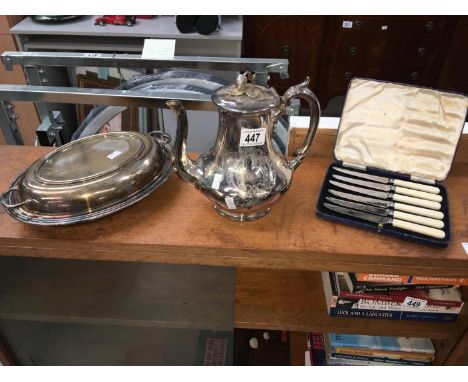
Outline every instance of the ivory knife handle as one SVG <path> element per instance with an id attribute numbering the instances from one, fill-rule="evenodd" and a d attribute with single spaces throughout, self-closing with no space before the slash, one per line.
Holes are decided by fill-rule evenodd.
<path id="1" fill-rule="evenodd" d="M 393 219 L 391 224 L 395 227 L 400 228 L 405 230 L 419 233 L 425 235 L 441 239 L 445 237 L 445 232 L 441 230 L 425 226 L 404 221 L 403 220 Z"/>
<path id="2" fill-rule="evenodd" d="M 406 204 L 399 203 L 395 202 L 393 206 L 395 210 L 403 211 L 418 215 L 429 217 L 435 219 L 440 219 L 440 220 L 444 218 L 444 214 L 442 212 L 424 208 L 417 207 Z"/>
<path id="3" fill-rule="evenodd" d="M 445 226 L 444 225 L 443 221 L 426 217 L 410 214 L 403 212 L 398 211 L 394 211 L 393 213 L 393 217 L 400 220 L 404 220 L 408 222 L 411 222 L 423 225 L 430 227 L 441 229 Z"/>
<path id="4" fill-rule="evenodd" d="M 398 179 L 394 179 L 393 182 L 394 185 L 408 188 L 422 191 L 435 194 L 439 194 L 440 192 L 439 188 L 437 187 L 426 185 L 419 183 L 407 181 L 405 181 Z"/>
<path id="5" fill-rule="evenodd" d="M 442 196 L 440 195 L 424 192 L 411 189 L 398 186 L 396 186 L 395 189 L 395 193 L 406 195 L 419 198 L 433 201 L 437 202 L 441 202 L 442 200 Z"/>
<path id="6" fill-rule="evenodd" d="M 398 194 L 393 194 L 393 199 L 394 201 L 413 205 L 431 209 L 436 210 L 440 210 L 441 208 L 441 204 L 437 202 L 421 199 L 407 196 Z"/>

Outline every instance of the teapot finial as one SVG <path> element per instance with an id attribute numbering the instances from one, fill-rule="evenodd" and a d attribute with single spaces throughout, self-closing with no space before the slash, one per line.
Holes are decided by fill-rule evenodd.
<path id="1" fill-rule="evenodd" d="M 234 90 L 234 95 L 238 95 L 237 96 L 245 94 L 246 85 L 247 85 L 248 76 L 249 72 L 247 72 L 243 74 L 239 74 L 236 79 Z"/>

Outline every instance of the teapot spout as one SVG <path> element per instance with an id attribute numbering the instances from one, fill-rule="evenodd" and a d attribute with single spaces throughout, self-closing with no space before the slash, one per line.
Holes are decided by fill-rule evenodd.
<path id="1" fill-rule="evenodd" d="M 188 182 L 195 183 L 197 182 L 196 169 L 194 164 L 186 154 L 186 145 L 188 130 L 187 118 L 185 109 L 181 102 L 177 100 L 169 100 L 165 104 L 174 111 L 177 117 L 177 127 L 176 138 L 174 146 L 174 159 L 176 171 L 182 179 Z"/>

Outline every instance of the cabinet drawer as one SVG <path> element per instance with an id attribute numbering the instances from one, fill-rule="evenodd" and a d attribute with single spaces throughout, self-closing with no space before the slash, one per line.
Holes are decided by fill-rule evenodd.
<path id="1" fill-rule="evenodd" d="M 327 90 L 332 94 L 332 96 L 345 93 L 348 87 L 350 80 L 355 77 L 362 77 L 372 79 L 378 79 L 382 77 L 381 67 L 377 66 L 368 67 L 364 69 L 358 65 L 338 65 L 329 72 L 325 80 L 325 86 Z"/>
<path id="2" fill-rule="evenodd" d="M 395 27 L 398 31 L 399 37 L 403 39 L 408 38 L 438 38 L 444 33 L 447 27 L 447 16 L 426 16 L 424 17 L 417 17 L 411 18 L 403 17 L 395 22 Z"/>
<path id="3" fill-rule="evenodd" d="M 388 78 L 388 80 L 399 82 L 412 85 L 431 85 L 428 82 L 428 69 L 426 66 L 414 65 L 403 65 L 396 68 L 392 74 L 392 78 Z"/>
<path id="4" fill-rule="evenodd" d="M 370 67 L 377 65 L 381 65 L 386 51 L 387 44 L 387 40 L 376 37 L 363 38 L 359 38 L 351 36 L 342 36 L 338 44 L 335 57 L 336 63 L 341 64 L 357 65 L 361 67 L 365 70 Z"/>
<path id="5" fill-rule="evenodd" d="M 432 39 L 408 39 L 410 40 L 405 40 L 398 44 L 398 63 L 405 65 L 426 65 L 432 62 L 437 51 L 437 44 L 436 40 Z"/>

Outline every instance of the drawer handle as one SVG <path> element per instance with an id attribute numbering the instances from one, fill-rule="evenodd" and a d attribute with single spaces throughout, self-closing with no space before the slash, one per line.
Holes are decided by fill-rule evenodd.
<path id="1" fill-rule="evenodd" d="M 364 23 L 362 22 L 364 21 L 358 20 L 356 21 L 355 21 L 354 25 L 355 29 L 359 30 L 362 29 Z"/>
<path id="2" fill-rule="evenodd" d="M 349 53 L 352 57 L 353 56 L 357 55 L 358 49 L 356 47 L 352 46 L 349 49 Z"/>
<path id="3" fill-rule="evenodd" d="M 350 80 L 352 79 L 353 75 L 351 72 L 345 72 L 344 76 L 345 80 L 349 81 Z"/>
<path id="4" fill-rule="evenodd" d="M 281 52 L 283 56 L 288 57 L 289 57 L 291 52 L 291 48 L 287 45 L 282 45 L 280 49 L 281 49 Z"/>
<path id="5" fill-rule="evenodd" d="M 413 81 L 417 81 L 419 78 L 419 73 L 417 72 L 412 72 L 410 75 L 410 79 Z"/>
<path id="6" fill-rule="evenodd" d="M 421 57 L 425 56 L 427 52 L 427 49 L 424 47 L 420 47 L 417 52 L 419 53 L 417 54 Z"/>
<path id="7" fill-rule="evenodd" d="M 434 21 L 428 21 L 425 26 L 425 30 L 428 31 L 433 31 L 434 29 L 434 25 L 435 27 Z"/>

